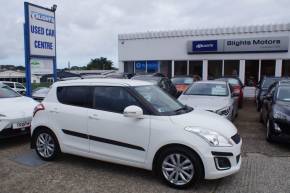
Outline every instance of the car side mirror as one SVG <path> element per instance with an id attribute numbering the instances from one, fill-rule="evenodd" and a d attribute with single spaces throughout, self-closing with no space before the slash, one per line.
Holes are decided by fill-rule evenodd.
<path id="1" fill-rule="evenodd" d="M 143 111 L 140 107 L 133 105 L 126 107 L 123 112 L 124 116 L 127 117 L 136 118 L 140 119 L 143 118 Z"/>

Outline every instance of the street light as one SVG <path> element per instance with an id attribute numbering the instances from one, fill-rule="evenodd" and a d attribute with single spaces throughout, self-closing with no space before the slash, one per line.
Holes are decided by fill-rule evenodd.
<path id="1" fill-rule="evenodd" d="M 55 3 L 51 8 L 51 10 L 55 12 L 57 8 L 57 5 Z"/>

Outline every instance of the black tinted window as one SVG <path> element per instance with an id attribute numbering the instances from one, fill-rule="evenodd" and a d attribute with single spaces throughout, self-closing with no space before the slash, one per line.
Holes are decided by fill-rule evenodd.
<path id="1" fill-rule="evenodd" d="M 64 104 L 82 107 L 88 107 L 88 108 L 92 107 L 92 92 L 93 88 L 92 87 L 80 86 L 71 86 L 67 87 L 58 87 L 57 90 L 57 97 L 60 102 Z"/>
<path id="2" fill-rule="evenodd" d="M 99 110 L 101 110 L 119 113 L 123 113 L 124 110 L 127 106 L 134 105 L 141 107 L 139 103 L 128 91 L 121 87 L 109 87 L 104 86 L 100 87 L 95 87 L 94 94 L 94 107 Z"/>

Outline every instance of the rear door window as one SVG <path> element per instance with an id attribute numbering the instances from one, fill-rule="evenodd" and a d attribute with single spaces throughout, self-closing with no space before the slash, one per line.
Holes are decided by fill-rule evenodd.
<path id="1" fill-rule="evenodd" d="M 60 102 L 67 105 L 77 106 L 81 107 L 92 108 L 92 97 L 93 87 L 85 86 L 67 86 L 65 87 L 58 87 L 57 90 L 57 97 L 59 101 Z"/>
<path id="2" fill-rule="evenodd" d="M 14 83 L 3 83 L 6 85 L 10 87 L 10 88 L 14 88 Z"/>

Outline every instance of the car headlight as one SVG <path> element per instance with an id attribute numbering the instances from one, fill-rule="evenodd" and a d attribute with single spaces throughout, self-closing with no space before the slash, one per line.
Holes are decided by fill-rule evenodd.
<path id="1" fill-rule="evenodd" d="M 287 115 L 283 114 L 285 113 L 279 112 L 274 112 L 273 117 L 276 119 L 286 120 L 287 119 Z"/>
<path id="2" fill-rule="evenodd" d="M 217 132 L 205 129 L 203 129 L 196 127 L 186 127 L 185 130 L 189 132 L 193 133 L 202 138 L 211 146 L 220 147 L 230 147 L 234 145 L 225 137 Z"/>
<path id="3" fill-rule="evenodd" d="M 224 116 L 228 116 L 229 115 L 231 111 L 231 107 L 229 106 L 227 107 L 226 107 L 216 111 L 217 114 Z"/>

